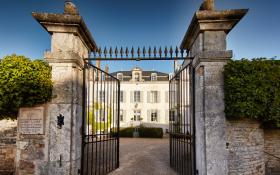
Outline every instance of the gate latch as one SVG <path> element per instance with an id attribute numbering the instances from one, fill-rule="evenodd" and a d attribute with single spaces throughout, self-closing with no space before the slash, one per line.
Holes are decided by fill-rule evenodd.
<path id="1" fill-rule="evenodd" d="M 62 129 L 62 125 L 64 125 L 64 116 L 60 114 L 59 115 L 58 117 L 57 115 L 57 125 L 59 129 Z"/>

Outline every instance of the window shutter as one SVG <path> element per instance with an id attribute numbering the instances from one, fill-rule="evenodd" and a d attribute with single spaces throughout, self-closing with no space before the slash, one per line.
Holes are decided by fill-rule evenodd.
<path id="1" fill-rule="evenodd" d="M 132 90 L 130 93 L 130 102 L 133 103 L 134 102 L 133 98 L 134 100 L 134 92 Z"/>
<path id="2" fill-rule="evenodd" d="M 168 124 L 169 122 L 169 110 L 165 110 L 165 123 Z"/>
<path id="3" fill-rule="evenodd" d="M 126 112 L 127 111 L 123 110 L 123 122 L 126 122 Z"/>
<path id="4" fill-rule="evenodd" d="M 161 123 L 160 122 L 162 121 L 161 117 L 162 118 L 160 114 L 160 110 L 155 111 L 157 112 L 157 122 Z"/>
<path id="5" fill-rule="evenodd" d="M 150 92 L 147 92 L 147 102 L 150 103 Z"/>
<path id="6" fill-rule="evenodd" d="M 160 103 L 160 99 L 161 101 L 160 96 L 160 91 L 157 91 L 157 103 Z"/>
<path id="7" fill-rule="evenodd" d="M 165 93 L 165 102 L 168 103 L 169 99 L 169 92 L 167 90 Z"/>
<path id="8" fill-rule="evenodd" d="M 126 101 L 126 93 L 127 92 L 123 91 L 123 103 L 127 102 Z"/>
<path id="9" fill-rule="evenodd" d="M 143 100 L 143 96 L 144 92 L 142 91 L 140 91 L 140 101 L 142 104 Z"/>
<path id="10" fill-rule="evenodd" d="M 147 122 L 151 122 L 151 110 L 147 110 Z"/>

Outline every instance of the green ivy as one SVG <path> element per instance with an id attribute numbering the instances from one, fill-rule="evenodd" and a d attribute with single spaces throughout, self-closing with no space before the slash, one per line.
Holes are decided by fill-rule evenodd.
<path id="1" fill-rule="evenodd" d="M 36 104 L 42 104 L 47 102 L 51 99 L 52 95 L 51 67 L 45 62 L 41 60 L 36 60 L 32 61 L 24 56 L 12 55 L 11 56 L 7 56 L 0 60 L 0 119 L 7 118 L 16 119 L 17 113 L 20 107 L 28 107 L 32 106 Z"/>
<path id="2" fill-rule="evenodd" d="M 266 125 L 272 127 L 280 127 L 280 60 L 268 60 L 264 58 L 259 58 L 257 59 L 253 59 L 252 61 L 245 59 L 235 61 L 231 60 L 225 67 L 224 73 L 225 77 L 225 83 L 224 81 L 225 91 L 225 111 L 227 118 L 231 119 L 242 118 L 256 119 L 262 122 Z"/>

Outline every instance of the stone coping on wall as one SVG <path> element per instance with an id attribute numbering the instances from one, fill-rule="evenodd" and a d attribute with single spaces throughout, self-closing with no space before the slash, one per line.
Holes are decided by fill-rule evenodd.
<path id="1" fill-rule="evenodd" d="M 228 34 L 240 20 L 245 16 L 248 11 L 248 9 L 233 9 L 231 10 L 212 11 L 210 10 L 201 10 L 197 11 L 194 15 L 187 31 L 181 44 L 180 48 L 182 48 L 190 50 L 199 33 L 203 32 L 204 31 L 224 31 Z"/>
<path id="2" fill-rule="evenodd" d="M 92 52 L 96 47 L 97 49 L 97 46 L 92 36 L 83 19 L 80 15 L 59 14 L 45 13 L 39 13 L 33 12 L 32 15 L 50 34 L 54 31 L 52 31 L 47 29 L 48 26 L 66 26 L 71 29 L 70 27 L 77 27 L 80 35 L 83 40 Z M 72 33 L 74 31 L 68 31 Z M 62 31 L 65 32 L 67 33 L 67 31 Z"/>

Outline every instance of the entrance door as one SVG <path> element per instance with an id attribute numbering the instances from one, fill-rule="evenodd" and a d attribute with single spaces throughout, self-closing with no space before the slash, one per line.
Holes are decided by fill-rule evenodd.
<path id="1" fill-rule="evenodd" d="M 119 111 L 120 103 L 119 99 L 120 95 L 120 84 L 119 80 L 89 63 L 85 60 L 85 66 L 83 76 L 83 103 L 82 148 L 82 166 L 81 164 L 82 175 L 102 175 L 107 174 L 119 167 Z"/>
<path id="2" fill-rule="evenodd" d="M 178 72 L 175 75 L 169 82 L 169 107 L 170 137 L 170 163 L 172 168 L 176 170 L 179 174 L 186 175 L 191 175 L 196 174 L 195 165 L 195 134 L 194 105 L 194 82 L 193 78 L 194 76 L 194 72 L 191 63 L 184 67 Z"/>

